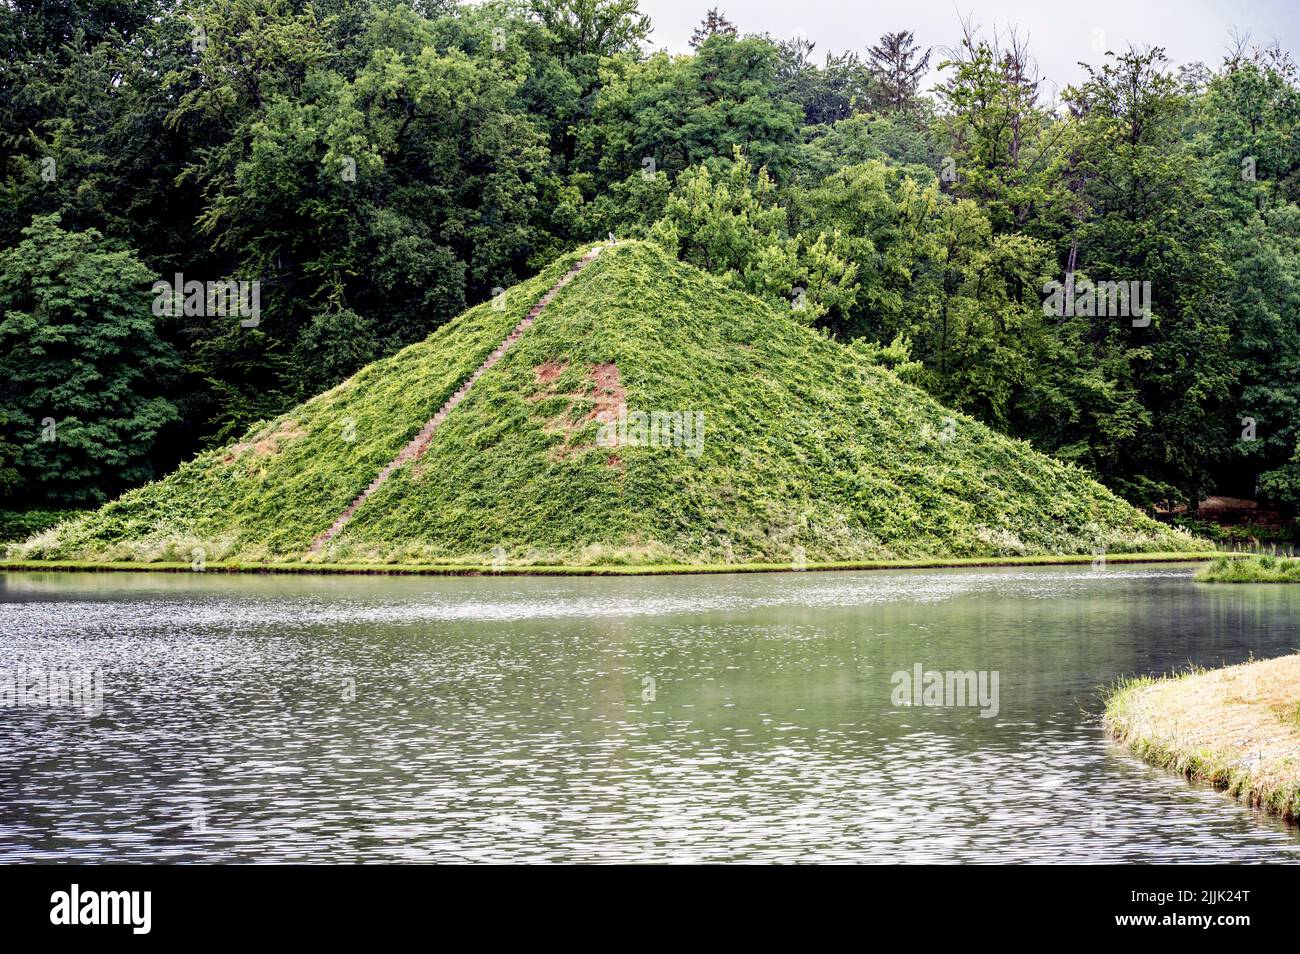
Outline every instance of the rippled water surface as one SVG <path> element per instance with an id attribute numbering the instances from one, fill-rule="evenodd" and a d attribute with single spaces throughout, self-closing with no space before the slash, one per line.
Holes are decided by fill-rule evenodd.
<path id="1" fill-rule="evenodd" d="M 0 708 L 0 859 L 39 861 L 462 861 L 466 860 L 713 861 L 1291 861 L 1300 858 L 1298 832 L 1209 789 L 1141 764 L 1107 742 L 1099 725 L 1099 688 L 1119 676 L 1278 655 L 1299 648 L 1300 587 L 1193 585 L 1189 567 L 1112 567 L 1100 572 L 1080 568 L 605 579 L 313 577 L 81 574 L 0 574 L 0 669 L 103 672 L 103 712 L 33 705 Z M 929 670 L 986 670 L 999 674 L 998 713 L 985 719 L 975 707 L 895 707 L 891 675 L 920 665 Z"/>

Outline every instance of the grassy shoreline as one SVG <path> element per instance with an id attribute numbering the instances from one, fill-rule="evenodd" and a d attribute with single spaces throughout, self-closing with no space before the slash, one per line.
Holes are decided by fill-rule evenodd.
<path id="1" fill-rule="evenodd" d="M 488 565 L 424 564 L 337 564 L 306 562 L 266 563 L 210 562 L 202 572 L 270 574 L 487 576 L 580 576 L 679 575 L 727 573 L 796 572 L 790 564 L 666 564 L 569 566 L 507 565 L 498 569 Z M 856 561 L 833 563 L 808 563 L 802 571 L 847 571 L 1091 564 L 1096 558 L 1089 555 L 1059 555 Z M 62 560 L 0 560 L 0 572 L 196 572 L 191 564 L 178 562 L 133 563 Z M 1219 555 L 1213 552 L 1161 552 L 1106 555 L 1106 562 L 1124 564 L 1204 561 Z"/>
<path id="2" fill-rule="evenodd" d="M 1300 559 L 1262 555 L 1252 555 L 1244 558 L 1230 559 L 1221 554 L 1195 575 L 1198 582 L 1213 583 L 1300 583 Z"/>
<path id="3" fill-rule="evenodd" d="M 1210 784 L 1251 805 L 1259 806 L 1293 823 L 1300 819 L 1300 656 L 1296 655 L 1162 678 L 1143 677 L 1123 681 L 1114 688 L 1107 701 L 1104 724 L 1110 735 L 1144 761 Z"/>

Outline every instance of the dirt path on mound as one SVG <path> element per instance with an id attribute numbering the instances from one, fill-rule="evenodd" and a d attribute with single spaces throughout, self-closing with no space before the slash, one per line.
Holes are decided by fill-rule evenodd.
<path id="1" fill-rule="evenodd" d="M 329 527 L 314 540 L 308 552 L 318 553 L 341 532 L 355 513 L 392 475 L 398 468 L 422 455 L 427 449 L 437 429 L 456 406 L 461 402 L 481 376 L 491 369 L 532 324 L 560 290 L 599 255 L 604 246 L 597 246 L 578 261 L 538 300 L 526 315 L 488 357 L 459 387 L 432 418 L 428 420 L 414 438 L 384 467 L 364 490 L 350 502 Z"/>

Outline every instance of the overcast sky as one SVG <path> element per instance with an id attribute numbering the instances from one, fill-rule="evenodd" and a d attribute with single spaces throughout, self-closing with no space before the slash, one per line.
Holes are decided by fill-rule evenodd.
<path id="1" fill-rule="evenodd" d="M 1028 37 L 1043 76 L 1060 86 L 1080 80 L 1078 61 L 1097 63 L 1104 57 L 1093 49 L 1095 39 L 1103 49 L 1125 48 L 1129 43 L 1163 45 L 1174 64 L 1200 60 L 1214 66 L 1222 59 L 1232 28 L 1252 35 L 1252 41 L 1263 46 L 1275 40 L 1300 59 L 1300 0 L 1255 0 L 1251 3 L 1202 0 L 1088 0 L 1072 3 L 1037 0 L 749 0 L 640 0 L 640 8 L 651 17 L 655 28 L 651 46 L 685 53 L 692 31 L 710 6 L 717 6 L 745 33 L 769 33 L 780 39 L 800 33 L 815 42 L 817 59 L 826 51 L 863 50 L 884 32 L 910 28 L 922 45 L 940 47 L 957 42 L 960 16 L 969 14 L 988 31 L 1015 26 Z"/>

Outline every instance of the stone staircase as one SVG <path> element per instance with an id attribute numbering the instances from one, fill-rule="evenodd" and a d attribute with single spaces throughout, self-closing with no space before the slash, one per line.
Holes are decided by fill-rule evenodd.
<path id="1" fill-rule="evenodd" d="M 327 530 L 320 534 L 311 544 L 309 553 L 318 553 L 345 527 L 355 513 L 377 489 L 383 485 L 398 468 L 422 455 L 427 449 L 437 429 L 450 413 L 463 399 L 480 377 L 493 367 L 533 323 L 543 310 L 572 278 L 598 256 L 603 246 L 597 246 L 584 256 L 543 295 L 511 332 L 447 400 L 432 418 L 425 423 L 417 434 L 397 455 L 394 459 L 384 466 L 366 488 L 348 504 Z"/>

